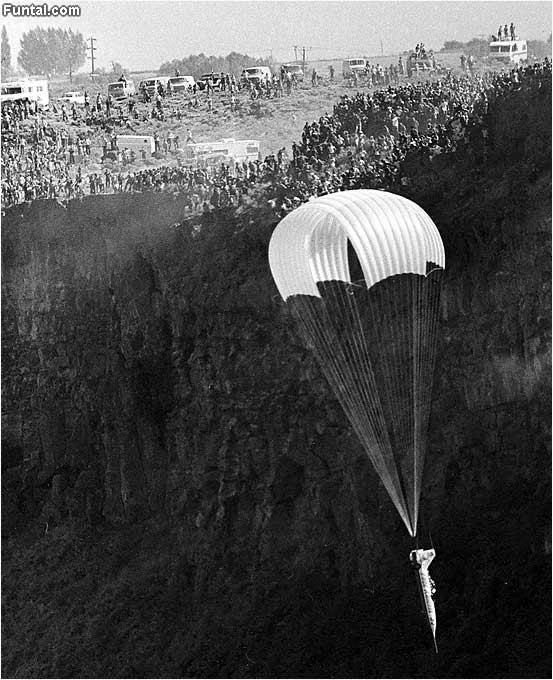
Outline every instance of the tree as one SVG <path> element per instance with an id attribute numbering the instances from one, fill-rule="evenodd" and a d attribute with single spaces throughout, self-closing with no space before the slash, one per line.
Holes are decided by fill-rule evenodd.
<path id="1" fill-rule="evenodd" d="M 1 38 L 1 75 L 2 79 L 3 79 L 11 74 L 11 49 L 8 38 L 6 27 L 2 25 Z"/>
<path id="2" fill-rule="evenodd" d="M 453 40 L 449 41 L 445 41 L 444 46 L 441 51 L 455 51 L 462 50 L 464 47 L 464 43 L 458 41 Z"/>
<path id="3" fill-rule="evenodd" d="M 123 66 L 120 62 L 116 62 L 112 61 L 111 63 L 112 69 L 112 73 L 116 75 L 120 75 L 124 74 L 128 75 L 129 71 L 128 69 Z"/>
<path id="4" fill-rule="evenodd" d="M 71 80 L 74 71 L 80 67 L 85 61 L 86 53 L 86 43 L 81 33 L 48 27 L 48 30 L 38 27 L 23 34 L 20 43 L 20 50 L 18 61 L 21 67 L 30 75 L 47 74 L 51 75 L 67 72 Z"/>
<path id="5" fill-rule="evenodd" d="M 162 74 L 168 74 L 173 75 L 177 69 L 181 75 L 191 75 L 195 77 L 199 77 L 203 74 L 213 71 L 216 73 L 220 72 L 231 73 L 239 76 L 243 69 L 252 66 L 264 66 L 269 65 L 268 59 L 257 58 L 235 52 L 232 52 L 225 57 L 207 56 L 203 53 L 196 55 L 191 55 L 182 59 L 175 59 L 170 62 L 166 62 L 161 65 L 159 71 Z"/>
<path id="6" fill-rule="evenodd" d="M 64 31 L 62 38 L 62 50 L 64 58 L 64 70 L 69 72 L 70 81 L 72 82 L 72 78 L 73 72 L 85 63 L 86 57 L 86 43 L 81 33 L 74 33 L 71 29 L 68 31 Z"/>

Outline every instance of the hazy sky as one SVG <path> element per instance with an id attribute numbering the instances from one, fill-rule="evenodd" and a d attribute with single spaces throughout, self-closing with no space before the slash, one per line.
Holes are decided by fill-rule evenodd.
<path id="1" fill-rule="evenodd" d="M 80 18 L 17 18 L 6 15 L 4 2 L 2 23 L 6 26 L 12 50 L 12 65 L 16 62 L 19 40 L 25 31 L 36 26 L 63 26 L 97 38 L 96 66 L 109 67 L 111 60 L 116 61 L 133 70 L 157 69 L 162 62 L 202 52 L 209 55 L 226 55 L 232 50 L 257 56 L 272 56 L 276 60 L 294 59 L 293 45 L 310 47 L 307 58 L 312 59 L 381 54 L 381 43 L 385 54 L 394 54 L 413 47 L 420 40 L 428 47 L 441 48 L 445 40 L 466 41 L 476 36 L 495 33 L 499 24 L 514 22 L 519 35 L 524 38 L 545 40 L 551 32 L 552 2 L 518 0 L 513 2 L 475 0 L 344 1 L 337 2 L 270 0 L 254 2 L 237 0 L 229 1 L 167 0 L 162 2 L 146 0 L 121 1 L 107 0 L 82 1 L 68 0 L 66 4 L 80 4 Z M 89 62 L 82 70 L 90 69 Z"/>

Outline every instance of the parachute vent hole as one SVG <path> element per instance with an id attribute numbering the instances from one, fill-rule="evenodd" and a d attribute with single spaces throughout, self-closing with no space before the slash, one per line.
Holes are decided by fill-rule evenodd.
<path id="1" fill-rule="evenodd" d="M 347 246 L 348 268 L 349 266 L 350 279 L 353 284 L 363 285 L 365 282 L 364 274 L 355 249 L 350 241 L 348 240 Z"/>

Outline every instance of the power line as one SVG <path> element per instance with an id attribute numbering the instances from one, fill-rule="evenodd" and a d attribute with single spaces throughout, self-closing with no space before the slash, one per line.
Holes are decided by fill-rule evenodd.
<path id="1" fill-rule="evenodd" d="M 306 52 L 312 50 L 312 47 L 308 47 L 304 46 L 302 48 L 302 67 L 304 72 L 305 72 L 306 64 Z"/>

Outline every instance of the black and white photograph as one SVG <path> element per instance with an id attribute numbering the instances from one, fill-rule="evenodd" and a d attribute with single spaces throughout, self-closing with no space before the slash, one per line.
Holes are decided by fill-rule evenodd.
<path id="1" fill-rule="evenodd" d="M 1 582 L 2 678 L 269 678 L 508 678 L 549 679 L 552 674 L 552 537 L 551 450 L 552 2 L 535 0 L 68 0 L 64 3 L 2 1 L 1 51 Z"/>

